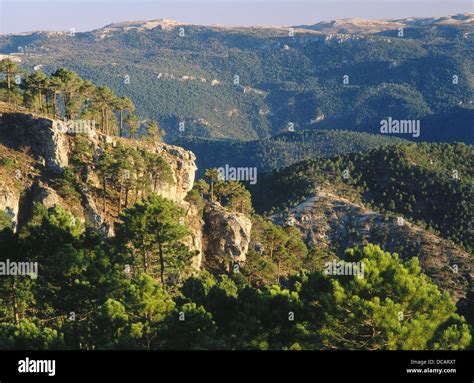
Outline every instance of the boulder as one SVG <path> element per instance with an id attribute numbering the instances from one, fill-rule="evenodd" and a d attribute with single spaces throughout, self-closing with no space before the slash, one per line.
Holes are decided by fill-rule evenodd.
<path id="1" fill-rule="evenodd" d="M 205 261 L 207 266 L 211 268 L 216 268 L 224 270 L 229 270 L 231 263 L 236 263 L 240 264 L 245 263 L 249 244 L 252 226 L 251 220 L 243 214 L 226 210 L 219 203 L 208 203 L 205 208 L 204 213 L 204 237 Z"/>

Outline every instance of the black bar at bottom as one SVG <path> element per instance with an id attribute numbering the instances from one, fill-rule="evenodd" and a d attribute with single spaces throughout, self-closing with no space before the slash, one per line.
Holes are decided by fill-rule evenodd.
<path id="1" fill-rule="evenodd" d="M 382 382 L 386 380 L 404 382 L 474 382 L 474 351 L 438 351 L 375 351 L 367 352 L 345 351 L 322 351 L 318 352 L 292 351 L 281 352 L 277 351 L 116 351 L 0 351 L 0 383 L 37 382 L 95 381 L 100 378 L 104 382 L 122 382 L 161 381 L 174 379 L 178 382 L 188 379 L 211 380 L 255 380 L 258 376 L 267 381 L 271 378 L 287 379 L 291 382 L 306 381 L 338 381 L 342 378 L 358 381 L 371 381 Z M 41 370 L 44 372 L 35 372 L 31 370 Z"/>

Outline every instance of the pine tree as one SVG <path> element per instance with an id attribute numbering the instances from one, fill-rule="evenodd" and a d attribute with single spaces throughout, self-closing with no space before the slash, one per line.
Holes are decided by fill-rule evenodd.
<path id="1" fill-rule="evenodd" d="M 101 123 L 100 125 L 103 133 L 107 135 L 112 135 L 116 134 L 115 129 L 115 118 L 113 114 L 113 110 L 117 102 L 117 98 L 111 89 L 107 87 L 103 86 L 98 86 L 95 91 L 93 101 L 93 109 L 100 112 L 100 119 Z"/>
<path id="2" fill-rule="evenodd" d="M 131 138 L 135 136 L 139 129 L 141 123 L 139 117 L 134 114 L 131 113 L 127 114 L 127 115 L 125 119 L 125 125 L 127 129 L 128 133 L 128 136 Z"/>
<path id="3" fill-rule="evenodd" d="M 167 265 L 171 265 L 178 256 L 183 256 L 186 261 L 185 265 L 189 266 L 192 256 L 188 249 L 179 242 L 189 235 L 188 229 L 181 223 L 184 216 L 183 209 L 176 207 L 172 201 L 157 196 L 153 194 L 147 199 L 124 211 L 121 216 L 121 222 L 117 226 L 117 239 L 123 251 L 131 251 L 136 256 L 141 257 L 144 272 L 154 276 L 154 270 L 155 258 L 159 260 L 160 279 L 162 286 L 166 288 L 165 274 Z"/>
<path id="4" fill-rule="evenodd" d="M 81 91 L 81 88 L 84 82 L 77 73 L 63 68 L 56 71 L 51 77 L 56 78 L 55 85 L 61 86 L 60 94 L 63 102 L 63 106 L 65 114 L 65 119 L 69 120 L 74 119 L 77 114 L 80 110 L 82 106 L 84 96 Z"/>
<path id="5" fill-rule="evenodd" d="M 216 169 L 206 169 L 204 176 L 204 179 L 210 183 L 210 198 L 211 202 L 214 202 L 215 193 L 214 195 L 215 189 L 214 191 L 215 184 L 221 180 L 220 172 Z"/>
<path id="6" fill-rule="evenodd" d="M 0 92 L 0 100 L 6 101 L 9 103 L 21 104 L 22 100 L 22 96 L 14 79 L 21 71 L 16 62 L 8 59 L 0 60 L 0 71 L 5 75 L 6 87 L 6 96 L 1 95 L 4 92 Z"/>
<path id="7" fill-rule="evenodd" d="M 28 90 L 31 94 L 31 99 L 29 103 L 30 108 L 32 107 L 34 110 L 43 113 L 47 112 L 47 105 L 45 109 L 45 97 L 47 93 L 49 80 L 47 76 L 43 73 L 37 70 L 33 75 L 28 76 L 26 80 L 26 86 Z"/>
<path id="8" fill-rule="evenodd" d="M 147 137 L 150 141 L 154 143 L 162 141 L 165 134 L 164 130 L 161 129 L 156 121 L 151 121 L 146 125 L 146 129 Z"/>
<path id="9" fill-rule="evenodd" d="M 122 137 L 123 135 L 123 124 L 124 120 L 123 116 L 123 112 L 126 111 L 130 113 L 134 112 L 135 108 L 135 106 L 131 100 L 126 97 L 117 98 L 115 105 L 115 107 L 119 112 L 119 136 Z"/>

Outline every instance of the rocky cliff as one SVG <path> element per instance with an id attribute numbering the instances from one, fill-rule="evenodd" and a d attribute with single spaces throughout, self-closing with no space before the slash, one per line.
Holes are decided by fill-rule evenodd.
<path id="1" fill-rule="evenodd" d="M 0 135 L 2 144 L 15 150 L 28 150 L 36 160 L 42 163 L 49 169 L 58 172 L 68 166 L 68 162 L 69 142 L 67 136 L 62 132 L 58 125 L 59 121 L 30 114 L 20 113 L 1 113 L 0 118 Z"/>
<path id="2" fill-rule="evenodd" d="M 162 143 L 154 143 L 107 136 L 93 130 L 81 135 L 79 143 L 78 137 L 65 131 L 63 122 L 19 110 L 12 110 L 9 105 L 0 103 L 0 176 L 0 210 L 6 213 L 16 225 L 27 220 L 34 203 L 40 202 L 48 208 L 58 205 L 74 214 L 84 224 L 92 225 L 106 236 L 114 236 L 113 227 L 119 213 L 113 202 L 104 202 L 101 196 L 101 177 L 98 167 L 93 161 L 83 162 L 80 168 L 71 166 L 71 162 L 77 161 L 77 149 L 79 145 L 88 148 L 92 158 L 96 158 L 108 148 L 119 146 L 138 148 L 144 153 L 153 154 L 164 160 L 170 171 L 169 177 L 157 183 L 154 192 L 174 202 L 186 211 L 186 221 L 192 232 L 186 242 L 190 249 L 198 251 L 193 263 L 195 268 L 200 268 L 204 258 L 215 259 L 226 259 L 230 256 L 238 262 L 244 262 L 250 237 L 251 223 L 244 215 L 227 211 L 220 206 L 213 204 L 206 207 L 204 216 L 202 210 L 184 199 L 193 187 L 196 172 L 195 157 L 193 153 L 182 148 Z M 65 172 L 74 173 L 75 178 L 73 190 L 66 190 L 68 185 L 64 180 Z"/>
<path id="3" fill-rule="evenodd" d="M 289 211 L 273 215 L 271 219 L 278 224 L 294 226 L 300 229 L 306 236 L 308 241 L 317 247 L 329 248 L 342 258 L 345 248 L 369 243 L 378 244 L 386 251 L 399 253 L 402 257 L 407 258 L 418 256 L 423 269 L 437 284 L 450 293 L 456 300 L 464 296 L 469 288 L 474 272 L 474 262 L 470 254 L 450 241 L 443 239 L 429 231 L 399 217 L 382 214 L 364 207 L 338 195 L 326 188 L 317 188 L 313 196 L 309 197 L 303 202 Z"/>
<path id="4" fill-rule="evenodd" d="M 208 203 L 205 208 L 204 213 L 204 219 L 205 223 L 204 230 L 204 245 L 206 252 L 206 265 L 210 268 L 224 270 L 228 271 L 232 264 L 241 264 L 245 263 L 249 244 L 252 226 L 251 220 L 243 214 L 230 212 L 226 210 L 218 203 Z"/>

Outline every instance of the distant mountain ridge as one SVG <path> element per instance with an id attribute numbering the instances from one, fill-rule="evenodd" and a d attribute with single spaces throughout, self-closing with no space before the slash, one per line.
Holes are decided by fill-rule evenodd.
<path id="1" fill-rule="evenodd" d="M 376 33 L 391 29 L 395 29 L 418 26 L 436 26 L 447 25 L 451 26 L 455 25 L 459 26 L 474 23 L 474 13 L 465 13 L 439 17 L 414 17 L 398 19 L 364 19 L 354 18 L 340 19 L 328 21 L 323 21 L 310 25 L 302 25 L 298 28 L 311 29 L 322 32 L 341 33 Z"/>
<path id="2" fill-rule="evenodd" d="M 473 13 L 460 15 L 433 18 L 374 21 L 346 20 L 318 23 L 312 26 L 265 26 L 257 27 L 199 26 L 163 19 L 114 23 L 90 32 L 47 32 L 0 36 L 0 54 L 17 58 L 28 72 L 38 68 L 46 73 L 53 72 L 59 67 L 66 67 L 97 83 L 109 86 L 118 94 L 130 97 L 139 106 L 137 113 L 158 120 L 167 133 L 166 140 L 170 142 L 184 136 L 188 139 L 198 137 L 247 141 L 267 138 L 289 131 L 339 129 L 379 133 L 379 121 L 389 116 L 403 120 L 420 119 L 423 131 L 420 140 L 452 141 L 451 136 L 455 133 L 456 140 L 472 143 L 471 124 L 473 105 L 474 73 Z M 449 115 L 459 108 L 463 117 L 447 130 L 432 127 L 438 116 Z"/>

